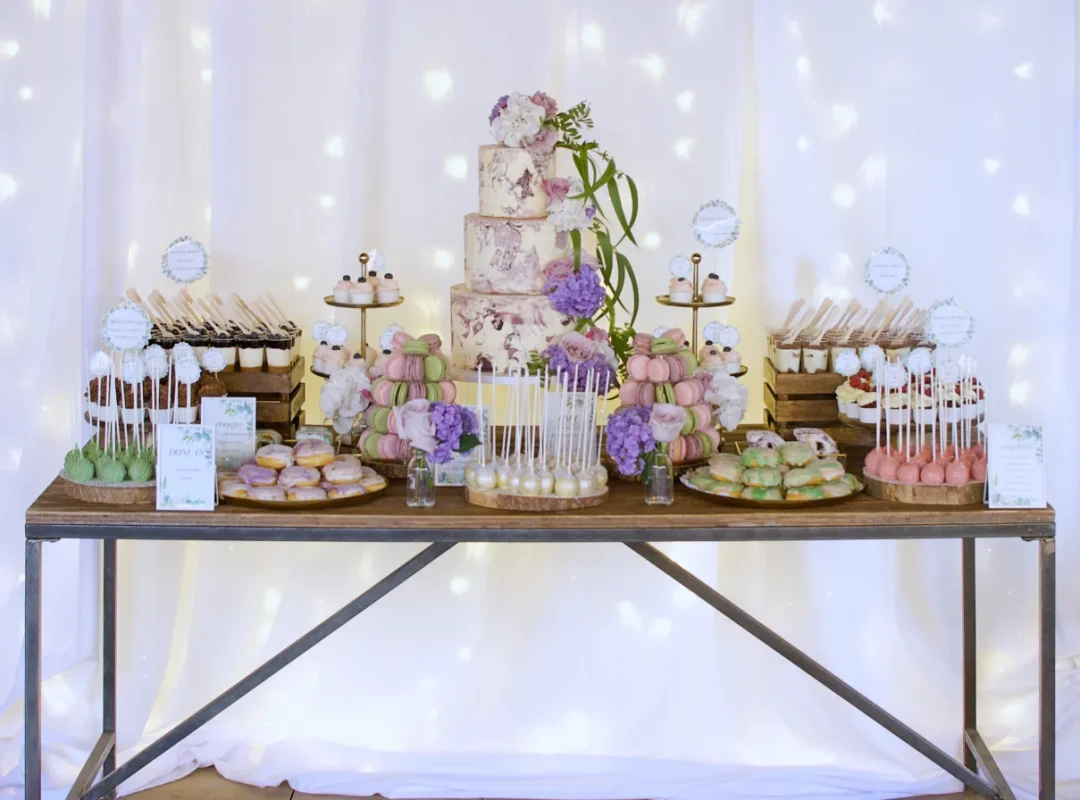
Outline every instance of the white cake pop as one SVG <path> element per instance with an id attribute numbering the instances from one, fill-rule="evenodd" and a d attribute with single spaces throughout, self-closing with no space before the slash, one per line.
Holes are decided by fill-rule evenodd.
<path id="1" fill-rule="evenodd" d="M 91 355 L 88 362 L 89 371 L 92 377 L 99 379 L 107 376 L 112 365 L 112 359 L 104 352 L 99 350 Z"/>
<path id="2" fill-rule="evenodd" d="M 159 381 L 167 376 L 169 368 L 169 357 L 167 352 L 159 345 L 153 344 L 146 348 L 143 355 L 148 376 L 155 381 Z"/>

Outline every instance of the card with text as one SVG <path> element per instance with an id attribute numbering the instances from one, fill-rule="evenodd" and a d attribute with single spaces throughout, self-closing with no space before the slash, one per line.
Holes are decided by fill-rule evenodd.
<path id="1" fill-rule="evenodd" d="M 254 457 L 256 446 L 256 398 L 204 397 L 201 401 L 201 422 L 214 429 L 215 458 L 217 467 L 222 470 L 236 471 L 244 461 Z"/>
<path id="2" fill-rule="evenodd" d="M 1046 508 L 1046 501 L 1042 427 L 1035 425 L 996 424 L 988 425 L 987 447 L 988 451 L 988 472 L 987 477 L 990 509 L 1021 508 Z"/>
<path id="3" fill-rule="evenodd" d="M 208 425 L 167 424 L 157 426 L 158 447 L 157 452 L 157 510 L 214 510 L 216 498 L 216 474 L 214 440 L 214 429 Z"/>

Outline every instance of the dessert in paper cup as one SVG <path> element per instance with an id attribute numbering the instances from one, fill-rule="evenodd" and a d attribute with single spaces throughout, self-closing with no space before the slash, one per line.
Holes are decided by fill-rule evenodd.
<path id="1" fill-rule="evenodd" d="M 889 391 L 888 395 L 885 418 L 888 423 L 894 425 L 898 425 L 906 422 L 907 416 L 907 412 L 908 400 L 906 391 L 898 390 Z"/>
<path id="2" fill-rule="evenodd" d="M 861 422 L 868 423 L 875 423 L 880 419 L 881 411 L 878 405 L 876 393 L 870 392 L 863 392 L 861 396 L 857 399 L 858 413 L 858 418 Z"/>
<path id="3" fill-rule="evenodd" d="M 702 283 L 701 287 L 702 301 L 708 303 L 717 303 L 726 301 L 728 296 L 728 290 L 726 285 L 719 277 L 717 273 L 709 273 L 707 277 Z"/>
<path id="4" fill-rule="evenodd" d="M 859 418 L 859 407 L 856 401 L 864 391 L 852 385 L 850 381 L 846 381 L 838 386 L 835 392 L 837 398 L 838 410 L 841 415 L 855 419 Z"/>
<path id="5" fill-rule="evenodd" d="M 933 406 L 933 399 L 929 393 L 931 390 L 928 388 L 915 395 L 913 413 L 915 423 L 921 425 L 933 425 L 936 415 L 936 411 Z"/>
<path id="6" fill-rule="evenodd" d="M 812 345 L 808 343 L 804 343 L 802 350 L 802 371 L 808 374 L 813 374 L 826 371 L 828 364 L 829 348 L 821 345 Z"/>
<path id="7" fill-rule="evenodd" d="M 792 343 L 778 342 L 776 346 L 776 361 L 774 362 L 779 372 L 786 373 L 799 373 L 801 366 L 802 348 L 801 344 L 793 342 Z"/>

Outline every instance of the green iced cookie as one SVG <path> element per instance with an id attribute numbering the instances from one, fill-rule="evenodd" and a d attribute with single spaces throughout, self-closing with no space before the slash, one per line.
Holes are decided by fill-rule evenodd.
<path id="1" fill-rule="evenodd" d="M 812 483 L 820 483 L 820 477 L 815 471 L 805 468 L 790 468 L 783 476 L 783 483 L 786 488 L 796 488 L 806 486 Z"/>
<path id="2" fill-rule="evenodd" d="M 746 499 L 762 501 L 774 501 L 784 499 L 778 488 L 752 487 L 748 486 L 743 489 L 741 496 Z"/>
<path id="3" fill-rule="evenodd" d="M 719 482 L 714 479 L 708 474 L 695 473 L 690 479 L 692 484 L 697 488 L 703 491 L 709 492 L 713 492 Z"/>
<path id="4" fill-rule="evenodd" d="M 802 467 L 813 461 L 816 457 L 812 448 L 805 444 L 800 442 L 789 442 L 782 445 L 777 449 L 782 462 L 793 467 Z"/>
<path id="5" fill-rule="evenodd" d="M 824 484 L 820 486 L 826 497 L 841 497 L 850 495 L 853 491 L 853 487 L 843 480 L 840 480 Z"/>
<path id="6" fill-rule="evenodd" d="M 803 500 L 818 500 L 826 498 L 825 490 L 820 486 L 804 486 L 802 487 L 795 487 L 788 489 L 786 499 L 790 501 Z"/>
<path id="7" fill-rule="evenodd" d="M 716 482 L 716 486 L 712 489 L 711 493 L 718 496 L 735 497 L 740 497 L 745 490 L 744 485 L 722 482 Z"/>
<path id="8" fill-rule="evenodd" d="M 761 467 L 770 467 L 774 468 L 778 466 L 780 462 L 779 454 L 774 450 L 765 448 L 750 447 L 743 450 L 741 454 L 742 464 L 746 467 L 760 468 Z"/>
<path id="9" fill-rule="evenodd" d="M 782 480 L 782 476 L 778 470 L 774 468 L 750 468 L 743 471 L 743 481 L 746 486 L 755 488 L 760 487 L 777 487 L 781 485 Z"/>

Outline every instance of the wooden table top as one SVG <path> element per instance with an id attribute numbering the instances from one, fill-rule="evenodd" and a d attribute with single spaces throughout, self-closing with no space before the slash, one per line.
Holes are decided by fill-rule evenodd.
<path id="1" fill-rule="evenodd" d="M 83 503 L 66 497 L 57 478 L 26 512 L 26 536 L 32 539 L 89 538 L 256 541 L 518 541 L 723 541 L 981 538 L 1046 538 L 1054 536 L 1054 509 L 993 511 L 983 507 L 929 507 L 891 503 L 860 495 L 849 502 L 826 507 L 761 510 L 720 505 L 697 496 L 679 485 L 672 507 L 645 506 L 641 485 L 612 480 L 609 502 L 596 508 L 552 514 L 527 514 L 486 509 L 468 504 L 459 488 L 438 488 L 436 508 L 412 510 L 405 505 L 405 483 L 392 481 L 385 495 L 368 503 L 336 510 L 313 511 L 257 510 L 223 504 L 212 512 L 184 511 L 159 512 L 149 505 L 125 506 Z"/>

